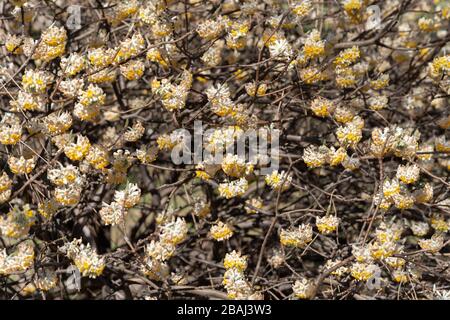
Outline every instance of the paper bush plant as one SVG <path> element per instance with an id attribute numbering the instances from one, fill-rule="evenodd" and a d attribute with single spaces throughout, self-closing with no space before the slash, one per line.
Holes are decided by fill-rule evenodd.
<path id="1" fill-rule="evenodd" d="M 0 4 L 0 270 L 0 299 L 359 299 L 444 299 L 449 297 L 450 161 L 450 31 L 450 3 L 443 0 L 347 0 L 329 1 L 289 0 L 214 0 L 6 1 Z M 277 168 L 265 173 L 264 156 L 255 162 L 228 148 L 218 162 L 225 146 L 234 145 L 249 130 L 263 130 L 270 145 L 277 145 Z M 196 161 L 174 161 L 180 150 L 191 155 L 193 143 L 182 132 L 194 135 L 196 122 L 205 128 L 200 146 L 209 156 Z M 77 270 L 77 287 L 69 282 L 73 270 Z"/>

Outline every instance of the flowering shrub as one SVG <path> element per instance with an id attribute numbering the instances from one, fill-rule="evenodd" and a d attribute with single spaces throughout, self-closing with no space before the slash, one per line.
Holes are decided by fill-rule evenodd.
<path id="1" fill-rule="evenodd" d="M 288 0 L 164 0 L 63 1 L 11 0 L 1 2 L 0 41 L 0 266 L 1 298 L 62 299 L 372 299 L 441 299 L 449 297 L 450 163 L 450 76 L 450 3 L 444 0 L 332 1 Z M 264 135 L 251 140 L 247 133 L 254 131 Z M 254 158 L 249 155 L 255 142 L 259 151 Z M 198 122 L 206 132 L 197 133 Z"/>

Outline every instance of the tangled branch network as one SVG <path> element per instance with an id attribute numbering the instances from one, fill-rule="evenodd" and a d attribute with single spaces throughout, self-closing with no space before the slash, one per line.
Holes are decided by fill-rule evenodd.
<path id="1" fill-rule="evenodd" d="M 0 299 L 260 299 L 283 300 L 308 299 L 450 299 L 450 179 L 449 101 L 450 91 L 450 1 L 440 0 L 244 0 L 44 0 L 3 0 L 0 5 Z"/>

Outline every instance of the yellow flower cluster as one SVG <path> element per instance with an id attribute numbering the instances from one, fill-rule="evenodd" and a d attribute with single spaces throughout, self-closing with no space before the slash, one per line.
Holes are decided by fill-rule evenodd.
<path id="1" fill-rule="evenodd" d="M 226 270 L 224 274 L 222 283 L 227 291 L 227 295 L 229 299 L 247 300 L 259 300 L 262 296 L 258 293 L 253 291 L 244 273 L 247 267 L 247 257 L 243 256 L 238 252 L 237 253 L 235 250 L 230 253 L 226 253 L 224 261 L 224 266 Z"/>
<path id="2" fill-rule="evenodd" d="M 0 235 L 10 238 L 19 239 L 27 236 L 31 227 L 35 224 L 36 220 L 36 216 L 35 211 L 31 210 L 29 204 L 24 204 L 26 205 L 20 206 L 16 205 L 9 211 L 6 217 L 0 216 Z"/>
<path id="3" fill-rule="evenodd" d="M 278 172 L 278 170 L 274 170 L 271 174 L 266 175 L 265 180 L 266 184 L 270 186 L 273 190 L 278 190 L 283 191 L 288 190 L 290 186 L 292 181 L 292 176 L 287 173 L 284 171 Z"/>
<path id="4" fill-rule="evenodd" d="M 234 180 L 230 182 L 227 182 L 219 184 L 218 190 L 221 197 L 225 197 L 227 199 L 244 195 L 245 193 L 248 189 L 248 181 L 244 178 L 239 178 L 241 179 Z"/>
<path id="5" fill-rule="evenodd" d="M 156 94 L 160 96 L 162 104 L 167 110 L 172 111 L 179 110 L 184 108 L 189 91 L 192 85 L 192 74 L 188 71 L 185 70 L 181 76 L 181 79 L 178 85 L 169 82 L 168 79 L 164 79 L 161 81 L 154 79 L 151 84 L 152 91 Z"/>
<path id="6" fill-rule="evenodd" d="M 152 240 L 145 248 L 145 253 L 144 264 L 142 268 L 143 273 L 152 279 L 160 281 L 166 278 L 169 273 L 169 268 L 166 261 L 175 254 L 176 246 L 187 239 L 188 227 L 184 219 L 178 217 L 172 221 L 164 223 L 161 228 L 159 235 L 159 241 Z"/>
<path id="7" fill-rule="evenodd" d="M 97 254 L 94 249 L 91 248 L 90 244 L 84 245 L 81 239 L 75 239 L 65 244 L 65 245 L 60 248 L 67 256 L 68 258 L 72 259 L 75 265 L 78 269 L 82 276 L 86 276 L 90 278 L 96 278 L 102 274 L 106 264 L 105 258 Z"/>
<path id="8" fill-rule="evenodd" d="M 300 280 L 296 280 L 292 287 L 293 292 L 295 297 L 299 299 L 307 299 L 311 298 L 314 292 L 315 288 L 314 283 L 306 278 L 302 277 Z"/>
<path id="9" fill-rule="evenodd" d="M 141 195 L 141 191 L 139 187 L 135 184 L 128 183 L 123 190 L 119 190 L 115 191 L 114 197 L 114 201 L 110 204 L 103 203 L 103 206 L 99 212 L 102 220 L 105 225 L 119 225 L 124 223 L 124 219 L 128 212 L 128 209 L 136 205 L 140 200 Z"/>
<path id="10" fill-rule="evenodd" d="M 8 255 L 6 249 L 0 250 L 0 275 L 8 275 L 25 271 L 33 266 L 35 256 L 33 243 L 30 241 L 19 242 L 14 252 Z"/>
<path id="11" fill-rule="evenodd" d="M 220 220 L 218 223 L 212 226 L 210 230 L 210 234 L 213 239 L 217 241 L 223 241 L 228 239 L 232 237 L 233 233 L 232 229 L 231 228 L 228 224 L 224 223 Z"/>
<path id="12" fill-rule="evenodd" d="M 13 145 L 19 142 L 22 136 L 22 126 L 19 118 L 15 115 L 11 113 L 6 113 L 0 121 L 0 143 L 4 145 Z"/>
<path id="13" fill-rule="evenodd" d="M 66 43 L 67 39 L 67 33 L 64 27 L 51 26 L 43 32 L 41 36 L 41 39 L 37 46 L 33 55 L 33 59 L 38 60 L 42 60 L 47 62 L 52 60 L 63 55 L 65 52 Z"/>
<path id="14" fill-rule="evenodd" d="M 282 229 L 280 235 L 280 241 L 282 245 L 292 247 L 304 248 L 312 241 L 313 231 L 311 226 L 307 224 L 301 224 L 298 228 Z"/>

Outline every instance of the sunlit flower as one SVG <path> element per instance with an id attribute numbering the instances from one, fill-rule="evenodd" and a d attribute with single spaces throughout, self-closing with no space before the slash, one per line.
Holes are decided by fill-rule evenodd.
<path id="1" fill-rule="evenodd" d="M 270 186 L 273 190 L 279 190 L 283 191 L 288 189 L 289 188 L 292 181 L 292 176 L 288 174 L 288 173 L 284 171 L 278 172 L 278 170 L 274 170 L 271 174 L 266 175 L 265 180 L 266 184 Z"/>
<path id="2" fill-rule="evenodd" d="M 220 220 L 218 223 L 212 226 L 210 230 L 210 234 L 213 239 L 217 241 L 223 241 L 229 239 L 233 234 L 233 232 L 229 225 L 224 223 Z"/>
<path id="3" fill-rule="evenodd" d="M 298 228 L 282 229 L 280 235 L 280 241 L 282 245 L 286 246 L 290 246 L 302 248 L 305 248 L 308 243 L 312 241 L 312 237 L 313 233 L 311 226 L 306 224 L 301 224 Z"/>
<path id="4" fill-rule="evenodd" d="M 337 228 L 339 224 L 339 218 L 336 217 L 331 215 L 326 215 L 328 216 L 321 217 L 317 217 L 316 220 L 316 225 L 320 233 L 325 234 L 329 234 L 337 229 Z"/>
<path id="5" fill-rule="evenodd" d="M 71 242 L 67 242 L 64 246 L 60 248 L 70 259 L 72 259 L 78 269 L 83 276 L 87 276 L 91 278 L 95 278 L 101 275 L 105 267 L 106 262 L 104 258 L 99 255 L 91 248 L 90 244 L 84 245 L 81 239 L 75 239 Z"/>
<path id="6" fill-rule="evenodd" d="M 220 196 L 224 197 L 227 199 L 229 199 L 237 196 L 241 196 L 247 191 L 248 187 L 248 181 L 244 178 L 240 178 L 240 179 L 232 181 L 228 183 L 220 183 L 218 189 Z"/>

